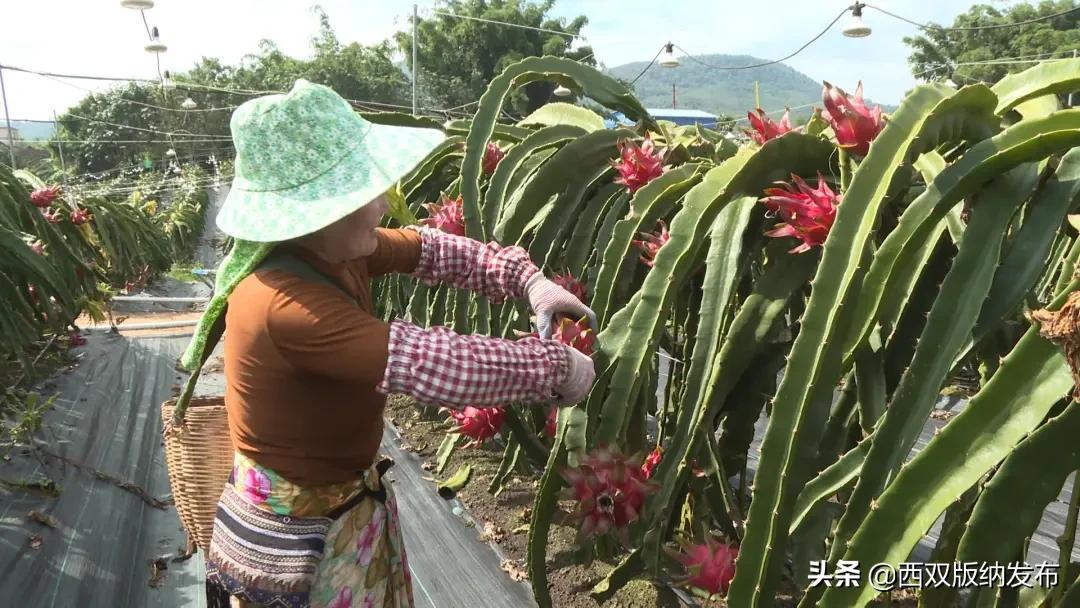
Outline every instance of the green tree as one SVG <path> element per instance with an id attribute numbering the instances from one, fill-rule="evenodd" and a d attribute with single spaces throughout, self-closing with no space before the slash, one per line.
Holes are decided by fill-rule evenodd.
<path id="1" fill-rule="evenodd" d="M 1031 63 L 1007 63 L 1010 59 L 1019 57 L 1032 60 L 1059 58 L 1067 56 L 1080 47 L 1080 12 L 1021 26 L 973 31 L 945 31 L 938 29 L 925 30 L 922 35 L 903 38 L 913 51 L 908 60 L 915 75 L 925 81 L 951 78 L 960 85 L 978 81 L 994 83 L 1007 74 L 1029 68 Z M 1000 9 L 984 4 L 976 5 L 957 17 L 951 27 L 955 28 L 987 26 L 1021 22 L 1078 7 L 1076 0 L 1045 0 L 1034 6 L 1026 3 Z M 1001 63 L 970 65 L 974 63 L 1003 59 Z"/>
<path id="2" fill-rule="evenodd" d="M 376 103 L 369 107 L 386 108 L 377 104 L 407 105 L 410 100 L 410 82 L 392 60 L 393 47 L 388 41 L 370 47 L 355 43 L 344 44 L 335 36 L 328 15 L 317 5 L 314 10 L 319 22 L 318 34 L 312 38 L 313 55 L 309 60 L 287 56 L 270 40 L 261 40 L 257 52 L 246 56 L 236 65 L 228 65 L 215 58 L 202 58 L 191 70 L 171 76 L 179 84 L 171 91 L 156 85 L 130 84 L 90 95 L 59 118 L 58 139 L 64 140 L 63 150 L 70 169 L 77 173 L 98 172 L 140 162 L 145 156 L 160 160 L 171 146 L 181 159 L 217 154 L 220 159 L 231 151 L 229 122 L 232 108 L 262 92 L 287 91 L 298 77 L 329 86 L 347 99 Z M 183 112 L 180 105 L 188 97 L 195 101 L 199 111 Z M 111 140 L 128 140 L 136 143 L 114 144 Z M 53 156 L 58 157 L 59 149 L 53 145 Z M 114 126 L 129 125 L 136 129 Z"/>
<path id="3" fill-rule="evenodd" d="M 573 45 L 573 39 L 569 36 L 450 16 L 445 13 L 578 34 L 587 23 L 587 17 L 579 16 L 570 21 L 549 16 L 555 0 L 534 2 L 523 0 L 449 0 L 444 9 L 429 18 L 420 18 L 417 22 L 418 86 L 425 104 L 432 104 L 442 108 L 459 106 L 478 100 L 491 80 L 508 65 L 529 56 L 548 55 L 563 56 L 596 66 L 592 48 L 584 45 Z M 538 81 L 525 86 L 512 100 L 513 109 L 519 113 L 527 113 L 548 102 L 556 85 L 550 82 Z M 412 30 L 395 34 L 396 42 L 406 58 L 407 67 L 412 68 Z"/>

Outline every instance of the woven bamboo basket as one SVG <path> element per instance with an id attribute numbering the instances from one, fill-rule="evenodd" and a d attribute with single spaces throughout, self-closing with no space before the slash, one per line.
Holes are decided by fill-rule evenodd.
<path id="1" fill-rule="evenodd" d="M 217 504 L 230 474 L 233 462 L 233 447 L 230 440 L 226 410 L 223 397 L 192 398 L 181 425 L 173 425 L 173 410 L 177 399 L 172 399 L 162 404 L 161 411 L 169 477 L 173 498 L 182 524 L 191 539 L 205 554 L 209 547 Z"/>

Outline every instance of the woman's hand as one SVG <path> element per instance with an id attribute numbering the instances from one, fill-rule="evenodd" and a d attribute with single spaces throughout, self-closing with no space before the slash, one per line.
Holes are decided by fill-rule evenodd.
<path id="1" fill-rule="evenodd" d="M 591 358 L 571 347 L 565 347 L 567 354 L 567 375 L 563 382 L 555 389 L 557 397 L 554 403 L 559 406 L 569 406 L 579 403 L 589 392 L 595 380 L 595 371 L 594 364 Z"/>
<path id="2" fill-rule="evenodd" d="M 543 276 L 543 272 L 537 272 L 526 282 L 525 293 L 532 309 L 536 315 L 536 320 L 539 336 L 544 339 L 550 339 L 552 335 L 554 318 L 558 314 L 564 314 L 574 318 L 587 317 L 594 332 L 599 332 L 597 319 L 595 313 L 577 298 L 566 290 Z"/>

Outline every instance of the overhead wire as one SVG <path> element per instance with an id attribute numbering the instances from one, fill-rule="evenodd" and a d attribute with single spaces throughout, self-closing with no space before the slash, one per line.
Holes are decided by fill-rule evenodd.
<path id="1" fill-rule="evenodd" d="M 465 15 L 436 10 L 431 11 L 434 14 L 446 16 L 467 20 L 502 25 L 524 29 L 563 35 L 573 38 L 585 38 L 579 34 L 569 32 L 538 27 L 512 23 Z"/>
<path id="2" fill-rule="evenodd" d="M 928 24 L 915 21 L 871 4 L 862 3 L 862 6 L 876 10 L 886 15 L 913 25 L 922 29 L 944 31 L 975 31 L 999 29 L 1022 26 L 1052 19 L 1080 11 L 1080 6 L 1055 13 L 1017 22 L 997 24 L 993 24 L 984 26 L 969 26 L 953 27 L 939 26 L 935 24 Z"/>

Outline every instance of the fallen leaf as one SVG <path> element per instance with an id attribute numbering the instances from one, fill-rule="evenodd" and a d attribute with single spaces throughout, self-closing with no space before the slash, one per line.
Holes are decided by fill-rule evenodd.
<path id="1" fill-rule="evenodd" d="M 168 562 L 165 558 L 159 557 L 149 561 L 150 565 L 151 575 L 147 585 L 154 588 L 160 587 L 163 583 L 165 578 L 165 572 L 168 566 Z"/>
<path id="2" fill-rule="evenodd" d="M 520 534 L 527 533 L 530 528 L 531 527 L 527 524 L 513 529 L 511 532 L 514 534 Z"/>
<path id="3" fill-rule="evenodd" d="M 29 537 L 29 544 L 30 548 L 36 550 L 40 548 L 43 542 L 42 536 L 36 534 Z"/>
<path id="4" fill-rule="evenodd" d="M 59 521 L 54 517 L 36 510 L 32 510 L 28 514 L 29 519 L 38 523 L 54 529 L 59 526 Z"/>
<path id="5" fill-rule="evenodd" d="M 519 581 L 527 580 L 528 578 L 527 571 L 525 570 L 513 560 L 504 560 L 501 565 L 502 570 L 508 574 L 512 580 Z"/>

